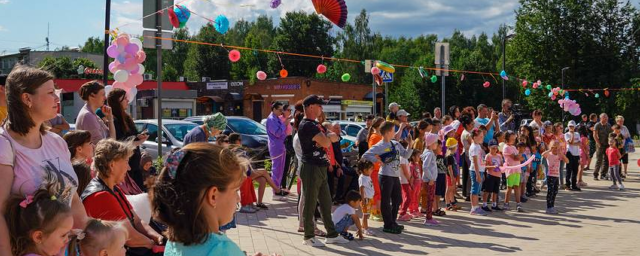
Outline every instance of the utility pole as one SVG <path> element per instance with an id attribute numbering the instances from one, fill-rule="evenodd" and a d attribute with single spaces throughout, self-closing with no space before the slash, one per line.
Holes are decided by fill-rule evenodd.
<path id="1" fill-rule="evenodd" d="M 156 0 L 156 42 L 157 64 L 157 75 L 156 79 L 157 83 L 157 110 L 158 116 L 157 120 L 158 124 L 158 132 L 157 136 L 158 146 L 158 156 L 162 157 L 162 149 L 163 139 L 162 132 L 163 128 L 162 121 L 162 69 L 163 65 L 162 56 L 162 40 L 158 38 L 162 38 L 162 12 L 160 12 L 162 4 L 162 0 Z"/>
<path id="2" fill-rule="evenodd" d="M 103 63 L 103 84 L 104 86 L 108 85 L 108 64 L 109 58 L 107 54 L 107 49 L 109 45 L 110 39 L 109 41 L 110 27 L 110 18 L 111 0 L 106 0 L 105 24 L 105 28 L 104 33 L 105 33 L 104 42 Z"/>
<path id="3" fill-rule="evenodd" d="M 562 89 L 564 92 L 564 77 L 565 71 L 569 69 L 569 67 L 564 67 L 563 69 L 562 67 L 561 74 L 562 74 L 561 77 L 562 77 L 561 84 Z M 564 122 L 565 118 L 565 113 L 566 112 L 562 111 L 562 122 Z"/>
<path id="4" fill-rule="evenodd" d="M 503 44 L 502 51 L 503 57 L 502 66 L 502 70 L 505 70 L 506 66 L 506 45 L 507 35 L 505 30 L 505 33 L 503 37 Z M 502 99 L 504 100 L 506 97 L 506 92 L 505 81 L 506 80 L 502 79 L 502 92 L 503 96 Z"/>
<path id="5" fill-rule="evenodd" d="M 47 26 L 47 32 L 46 43 L 46 47 L 47 51 L 50 51 L 50 39 L 49 41 L 50 33 L 50 23 L 48 23 Z"/>
<path id="6" fill-rule="evenodd" d="M 445 86 L 445 70 L 444 70 L 446 66 L 445 63 L 445 45 L 440 45 L 440 53 L 441 67 L 442 69 L 440 73 L 441 73 L 441 93 L 442 91 L 441 100 L 441 107 L 442 111 L 445 111 L 446 107 L 445 100 Z"/>

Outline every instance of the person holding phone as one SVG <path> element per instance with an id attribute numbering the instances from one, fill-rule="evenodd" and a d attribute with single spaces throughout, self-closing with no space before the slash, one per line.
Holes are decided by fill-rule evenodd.
<path id="1" fill-rule="evenodd" d="M 101 140 L 107 138 L 116 138 L 116 130 L 114 126 L 112 112 L 110 107 L 105 105 L 105 99 L 106 99 L 104 87 L 99 81 L 95 80 L 86 83 L 81 86 L 79 92 L 80 96 L 85 102 L 76 119 L 76 129 L 89 131 L 91 134 L 91 141 L 96 145 Z"/>

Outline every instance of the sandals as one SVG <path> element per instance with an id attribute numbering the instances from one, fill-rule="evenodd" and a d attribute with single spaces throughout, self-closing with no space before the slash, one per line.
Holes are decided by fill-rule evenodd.
<path id="1" fill-rule="evenodd" d="M 433 215 L 438 216 L 445 216 L 446 214 L 445 212 L 440 209 L 438 209 L 432 213 Z"/>

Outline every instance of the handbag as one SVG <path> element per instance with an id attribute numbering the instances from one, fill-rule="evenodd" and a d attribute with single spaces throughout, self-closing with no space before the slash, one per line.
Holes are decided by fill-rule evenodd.
<path id="1" fill-rule="evenodd" d="M 381 160 L 384 164 L 388 164 L 394 161 L 395 160 L 398 153 L 393 142 L 391 142 L 391 151 L 384 153 L 380 155 L 379 156 Z"/>
<path id="2" fill-rule="evenodd" d="M 628 153 L 633 153 L 635 152 L 635 148 L 633 140 L 631 138 L 627 138 L 626 140 L 625 138 L 625 143 L 624 148 L 625 146 L 625 151 Z"/>

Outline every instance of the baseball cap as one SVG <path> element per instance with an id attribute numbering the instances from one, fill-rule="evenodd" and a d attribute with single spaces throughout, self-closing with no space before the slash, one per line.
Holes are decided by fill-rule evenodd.
<path id="1" fill-rule="evenodd" d="M 388 108 L 391 109 L 393 107 L 398 107 L 399 109 L 400 105 L 398 104 L 399 103 L 393 102 L 389 104 Z"/>
<path id="2" fill-rule="evenodd" d="M 567 127 L 568 125 L 568 127 L 573 126 L 575 127 L 576 126 L 576 122 L 574 120 L 570 120 L 568 123 Z"/>
<path id="3" fill-rule="evenodd" d="M 312 95 L 314 94 L 307 96 L 303 101 L 303 105 L 306 107 L 316 104 L 323 105 L 324 103 L 324 102 L 321 98 L 316 95 Z"/>
<path id="4" fill-rule="evenodd" d="M 446 147 L 449 148 L 453 148 L 457 147 L 458 143 L 458 141 L 454 138 L 448 138 L 446 142 Z"/>
<path id="5" fill-rule="evenodd" d="M 425 145 L 429 146 L 430 145 L 436 142 L 437 142 L 438 138 L 439 137 L 435 134 L 431 133 L 426 133 L 424 137 L 425 139 Z"/>
<path id="6" fill-rule="evenodd" d="M 493 146 L 497 147 L 498 145 L 498 144 L 497 140 L 493 139 L 489 142 L 489 147 L 495 147 Z"/>
<path id="7" fill-rule="evenodd" d="M 409 116 L 410 114 L 403 109 L 402 109 L 398 111 L 396 115 L 399 116 Z"/>

